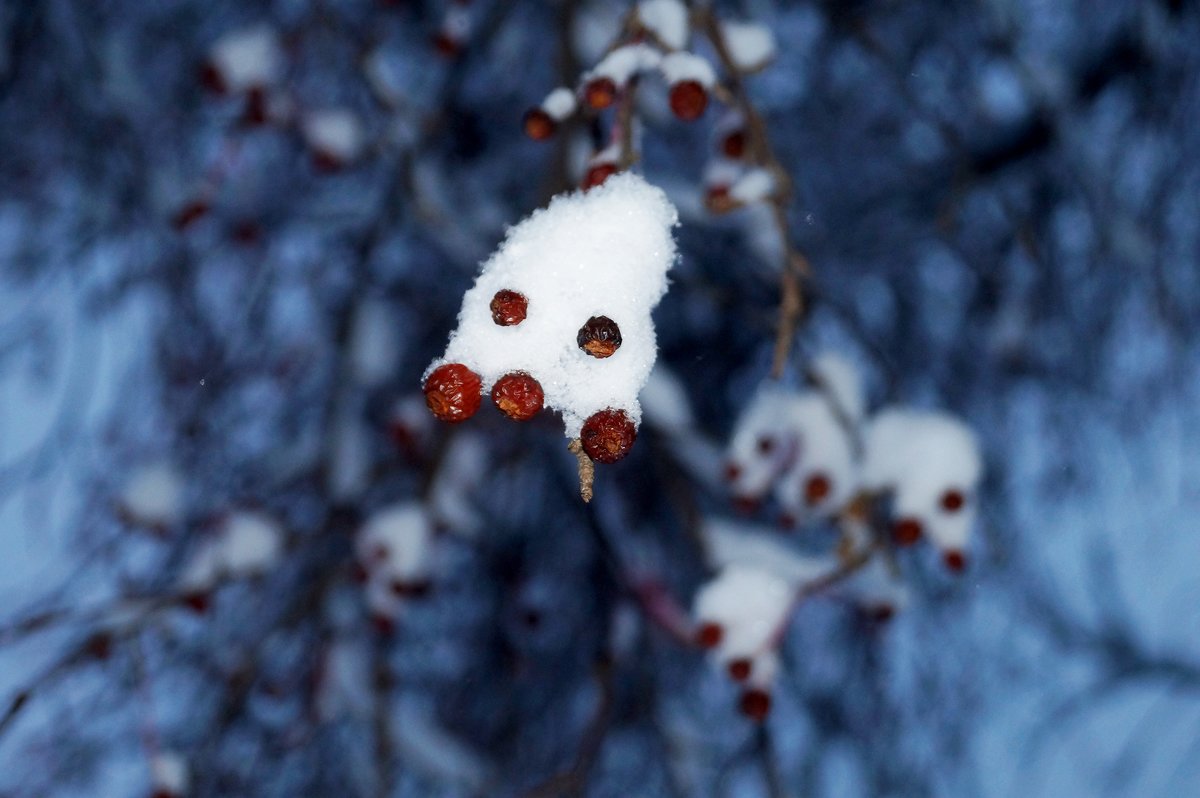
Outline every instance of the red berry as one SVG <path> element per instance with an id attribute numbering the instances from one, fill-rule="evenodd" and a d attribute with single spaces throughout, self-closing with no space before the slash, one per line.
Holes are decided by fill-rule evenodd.
<path id="1" fill-rule="evenodd" d="M 605 77 L 600 77 L 589 81 L 584 88 L 584 100 L 591 108 L 599 110 L 611 106 L 616 99 L 617 87 L 612 79 Z"/>
<path id="2" fill-rule="evenodd" d="M 739 129 L 728 134 L 721 142 L 721 150 L 726 157 L 733 159 L 738 159 L 743 156 L 745 149 L 745 135 L 743 131 Z"/>
<path id="3" fill-rule="evenodd" d="M 542 108 L 531 108 L 523 117 L 523 128 L 526 135 L 532 140 L 541 141 L 548 139 L 556 132 L 557 124 L 553 117 Z"/>
<path id="4" fill-rule="evenodd" d="M 805 501 L 808 506 L 816 506 L 830 495 L 832 491 L 832 483 L 829 477 L 822 473 L 818 472 L 809 477 L 805 484 Z"/>
<path id="5" fill-rule="evenodd" d="M 730 190 L 729 185 L 719 184 L 708 187 L 705 197 L 705 205 L 710 212 L 717 214 L 723 214 L 732 211 L 738 204 L 730 195 Z"/>
<path id="6" fill-rule="evenodd" d="M 762 690 L 756 689 L 750 689 L 743 692 L 740 701 L 740 710 L 742 714 L 755 721 L 760 722 L 764 720 L 770 709 L 771 701 L 770 694 Z"/>
<path id="7" fill-rule="evenodd" d="M 85 648 L 88 654 L 94 659 L 103 661 L 108 660 L 111 655 L 112 645 L 112 638 L 110 634 L 103 632 L 99 632 L 88 638 L 85 644 Z"/>
<path id="8" fill-rule="evenodd" d="M 616 164 L 609 162 L 603 162 L 591 166 L 588 170 L 580 187 L 585 191 L 603 184 L 609 177 L 617 172 Z"/>
<path id="9" fill-rule="evenodd" d="M 736 681 L 741 682 L 746 680 L 752 672 L 752 660 L 744 658 L 739 658 L 731 661 L 728 665 L 728 671 L 731 678 Z"/>
<path id="10" fill-rule="evenodd" d="M 896 522 L 893 527 L 893 539 L 896 544 L 900 546 L 908 546 L 917 542 L 922 535 L 922 526 L 919 520 L 907 518 Z"/>
<path id="11" fill-rule="evenodd" d="M 685 121 L 693 121 L 697 119 L 703 114 L 708 102 L 708 94 L 702 84 L 696 81 L 686 80 L 677 83 L 671 87 L 669 97 L 670 107 L 676 116 Z"/>
<path id="12" fill-rule="evenodd" d="M 511 326 L 519 324 L 526 319 L 528 304 L 526 297 L 519 293 L 508 289 L 502 289 L 496 293 L 490 303 L 490 309 L 494 323 L 501 326 Z"/>
<path id="13" fill-rule="evenodd" d="M 702 648 L 707 649 L 712 649 L 720 645 L 724 635 L 723 628 L 717 623 L 707 622 L 700 625 L 696 631 L 695 638 L 696 644 Z"/>
<path id="14" fill-rule="evenodd" d="M 594 461 L 602 463 L 613 463 L 627 456 L 636 439 L 636 428 L 624 411 L 609 408 L 598 412 L 589 417 L 582 427 L 581 442 L 585 453 Z"/>
<path id="15" fill-rule="evenodd" d="M 218 67 L 211 63 L 205 63 L 201 68 L 199 76 L 201 84 L 207 90 L 215 94 L 224 94 L 228 88 L 223 75 Z"/>
<path id="16" fill-rule="evenodd" d="M 172 220 L 172 224 L 179 230 L 185 230 L 194 223 L 208 214 L 210 210 L 210 204 L 203 200 L 194 200 L 181 208 L 175 215 Z"/>
<path id="17" fill-rule="evenodd" d="M 252 126 L 264 125 L 268 120 L 267 96 L 264 90 L 260 87 L 253 87 L 247 93 L 245 106 L 242 117 L 245 124 Z"/>
<path id="18" fill-rule="evenodd" d="M 724 475 L 726 480 L 732 482 L 736 481 L 740 476 L 742 472 L 741 467 L 735 463 L 729 463 L 725 466 Z"/>
<path id="19" fill-rule="evenodd" d="M 940 503 L 943 509 L 947 512 L 953 513 L 959 511 L 965 506 L 966 500 L 962 492 L 952 489 L 947 491 L 941 496 Z"/>
<path id="20" fill-rule="evenodd" d="M 494 385 L 491 394 L 494 405 L 512 420 L 523 421 L 530 419 L 542 409 L 544 400 L 544 393 L 538 381 L 526 373 L 514 372 L 501 377 Z"/>
<path id="21" fill-rule="evenodd" d="M 464 365 L 457 363 L 450 363 L 440 366 L 431 373 L 425 384 L 424 389 L 427 405 L 433 414 L 440 420 L 452 423 L 464 421 L 474 415 L 480 406 L 482 386 L 480 377 Z"/>
<path id="22" fill-rule="evenodd" d="M 757 442 L 757 448 L 759 453 L 763 455 L 768 455 L 774 450 L 775 442 L 773 438 L 766 436 L 761 436 Z"/>
<path id="23" fill-rule="evenodd" d="M 187 593 L 183 597 L 183 602 L 187 606 L 194 612 L 198 614 L 202 614 L 206 613 L 210 605 L 210 597 L 208 593 L 204 591 L 195 591 Z"/>
<path id="24" fill-rule="evenodd" d="M 605 316 L 595 316 L 590 318 L 579 330 L 577 334 L 577 345 L 589 355 L 601 359 L 611 357 L 622 344 L 622 337 L 619 327 L 616 322 Z"/>
<path id="25" fill-rule="evenodd" d="M 965 570 L 966 564 L 966 559 L 964 553 L 958 550 L 950 549 L 943 552 L 943 561 L 947 569 L 955 573 L 961 573 Z"/>

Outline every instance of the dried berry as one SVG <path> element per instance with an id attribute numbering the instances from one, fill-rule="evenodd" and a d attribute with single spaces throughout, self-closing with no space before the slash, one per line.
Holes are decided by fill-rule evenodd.
<path id="1" fill-rule="evenodd" d="M 771 699 L 769 693 L 758 689 L 750 689 L 743 693 L 740 700 L 740 710 L 742 714 L 755 721 L 762 722 L 770 711 Z"/>
<path id="2" fill-rule="evenodd" d="M 951 489 L 946 491 L 941 497 L 940 502 L 942 508 L 947 512 L 953 513 L 957 512 L 963 508 L 966 501 L 965 497 L 960 491 Z"/>
<path id="3" fill-rule="evenodd" d="M 524 372 L 513 372 L 502 377 L 494 384 L 491 394 L 492 399 L 497 408 L 512 420 L 522 421 L 530 419 L 542 409 L 544 400 L 543 390 L 537 380 Z"/>
<path id="4" fill-rule="evenodd" d="M 602 463 L 613 463 L 627 456 L 636 439 L 636 428 L 623 410 L 606 409 L 593 414 L 584 424 L 581 431 L 581 443 L 586 454 L 594 461 Z"/>
<path id="5" fill-rule="evenodd" d="M 719 624 L 707 622 L 700 625 L 696 631 L 695 638 L 696 644 L 702 648 L 707 649 L 712 649 L 719 646 L 724 636 L 723 628 Z"/>
<path id="6" fill-rule="evenodd" d="M 745 151 L 745 133 L 741 130 L 736 130 L 725 136 L 721 143 L 721 150 L 726 157 L 733 159 L 740 159 L 743 155 Z"/>
<path id="7" fill-rule="evenodd" d="M 501 326 L 514 326 L 525 320 L 527 314 L 528 302 L 525 296 L 512 290 L 502 289 L 495 294 L 490 303 L 490 309 L 494 323 Z"/>
<path id="8" fill-rule="evenodd" d="M 523 120 L 523 130 L 528 137 L 536 141 L 541 141 L 550 138 L 556 130 L 557 124 L 553 117 L 542 108 L 532 108 L 525 113 Z"/>
<path id="9" fill-rule="evenodd" d="M 966 559 L 964 553 L 958 550 L 946 550 L 943 554 L 943 561 L 947 569 L 955 573 L 960 573 L 964 571 L 966 566 Z"/>
<path id="10" fill-rule="evenodd" d="M 744 681 L 748 678 L 752 670 L 752 660 L 744 658 L 731 660 L 728 666 L 728 670 L 730 677 L 734 680 L 739 682 Z"/>
<path id="11" fill-rule="evenodd" d="M 620 347 L 622 343 L 622 337 L 618 324 L 606 316 L 595 316 L 590 318 L 579 330 L 577 334 L 577 346 L 588 354 L 597 358 L 607 358 L 614 354 Z"/>
<path id="12" fill-rule="evenodd" d="M 609 162 L 594 164 L 588 170 L 580 187 L 585 191 L 603 184 L 608 178 L 617 172 L 616 164 Z"/>
<path id="13" fill-rule="evenodd" d="M 617 87 L 612 79 L 605 77 L 601 77 L 589 81 L 584 87 L 584 100 L 591 108 L 599 110 L 611 106 L 616 99 Z"/>
<path id="14" fill-rule="evenodd" d="M 900 546 L 908 546 L 917 542 L 922 535 L 922 525 L 918 520 L 910 518 L 905 518 L 896 522 L 893 527 L 893 539 L 896 544 Z"/>
<path id="15" fill-rule="evenodd" d="M 832 483 L 830 479 L 827 475 L 818 472 L 809 477 L 805 484 L 805 501 L 808 506 L 815 506 L 819 504 L 831 494 L 832 490 Z"/>
<path id="16" fill-rule="evenodd" d="M 685 121 L 693 121 L 699 118 L 705 111 L 708 101 L 708 93 L 699 81 L 685 80 L 677 83 L 670 88 L 669 103 L 672 110 L 677 117 Z"/>
<path id="17" fill-rule="evenodd" d="M 425 384 L 424 389 L 427 405 L 433 414 L 440 420 L 452 423 L 461 422 L 471 417 L 480 407 L 482 386 L 480 377 L 464 365 L 457 363 L 450 363 L 440 366 L 431 373 Z"/>

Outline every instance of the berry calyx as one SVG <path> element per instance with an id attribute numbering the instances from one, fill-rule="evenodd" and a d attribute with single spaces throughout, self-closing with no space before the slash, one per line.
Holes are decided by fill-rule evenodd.
<path id="1" fill-rule="evenodd" d="M 953 549 L 947 550 L 943 553 L 943 562 L 947 569 L 954 573 L 962 573 L 966 567 L 966 559 L 964 553 L 958 550 Z"/>
<path id="2" fill-rule="evenodd" d="M 829 477 L 822 473 L 816 473 L 809 477 L 805 484 L 804 494 L 806 504 L 811 507 L 817 505 L 829 496 L 832 491 L 832 483 Z"/>
<path id="3" fill-rule="evenodd" d="M 700 647 L 706 649 L 713 649 L 720 645 L 724 636 L 723 628 L 718 624 L 710 622 L 705 622 L 697 628 L 694 639 L 696 644 Z"/>
<path id="4" fill-rule="evenodd" d="M 494 384 L 491 394 L 492 400 L 498 409 L 513 420 L 524 421 L 533 417 L 542 409 L 544 401 L 544 392 L 538 381 L 528 374 L 521 372 L 513 372 L 502 377 Z"/>
<path id="5" fill-rule="evenodd" d="M 771 703 L 770 694 L 757 688 L 744 691 L 740 699 L 739 708 L 742 714 L 755 721 L 759 722 L 763 721 L 769 712 Z"/>
<path id="6" fill-rule="evenodd" d="M 609 162 L 592 165 L 588 170 L 580 187 L 585 191 L 601 185 L 611 176 L 617 172 L 617 168 L 616 164 Z"/>
<path id="7" fill-rule="evenodd" d="M 752 672 L 752 660 L 745 658 L 731 660 L 728 666 L 728 671 L 731 678 L 736 681 L 741 682 L 746 680 Z"/>
<path id="8" fill-rule="evenodd" d="M 918 520 L 910 518 L 906 518 L 898 521 L 894 524 L 892 532 L 893 540 L 898 546 L 909 546 L 914 544 L 919 540 L 922 535 L 922 528 L 921 524 Z"/>
<path id="9" fill-rule="evenodd" d="M 589 81 L 584 88 L 584 99 L 588 106 L 596 110 L 600 110 L 611 106 L 616 99 L 617 87 L 612 79 L 605 77 L 600 77 Z"/>
<path id="10" fill-rule="evenodd" d="M 628 455 L 636 439 L 636 428 L 623 410 L 615 410 L 610 408 L 597 412 L 587 419 L 581 430 L 581 444 L 586 454 L 594 461 L 607 464 L 615 462 Z"/>
<path id="11" fill-rule="evenodd" d="M 502 289 L 496 293 L 490 303 L 490 309 L 494 323 L 501 326 L 514 326 L 525 320 L 527 313 L 528 301 L 524 295 L 508 289 Z"/>
<path id="12" fill-rule="evenodd" d="M 464 365 L 457 363 L 449 363 L 440 366 L 431 373 L 424 386 L 424 391 L 427 405 L 436 418 L 445 422 L 456 423 L 463 421 L 473 416 L 480 406 L 482 385 L 480 377 Z"/>
<path id="13" fill-rule="evenodd" d="M 745 133 L 741 130 L 735 130 L 724 137 L 721 143 L 721 151 L 727 157 L 733 159 L 740 159 L 743 155 L 745 151 Z"/>
<path id="14" fill-rule="evenodd" d="M 941 506 L 944 511 L 952 513 L 957 512 L 965 506 L 966 500 L 962 492 L 952 489 L 942 494 L 940 501 Z"/>
<path id="15" fill-rule="evenodd" d="M 523 118 L 523 130 L 530 139 L 537 141 L 542 141 L 551 137 L 556 132 L 557 124 L 553 117 L 542 108 L 532 108 L 526 112 Z"/>
<path id="16" fill-rule="evenodd" d="M 671 87 L 669 95 L 669 104 L 674 114 L 683 121 L 693 121 L 699 118 L 705 111 L 708 101 L 708 93 L 699 81 L 685 80 L 677 83 Z"/>
<path id="17" fill-rule="evenodd" d="M 580 328 L 577 334 L 577 344 L 579 348 L 594 357 L 603 359 L 612 356 L 622 344 L 622 337 L 619 327 L 616 322 L 605 316 L 593 316 Z"/>

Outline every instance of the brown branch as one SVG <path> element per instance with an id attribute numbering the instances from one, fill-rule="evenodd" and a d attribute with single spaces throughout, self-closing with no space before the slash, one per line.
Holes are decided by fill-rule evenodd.
<path id="1" fill-rule="evenodd" d="M 580 438 L 575 438 L 570 441 L 567 448 L 577 457 L 580 495 L 584 503 L 589 503 L 593 496 L 593 489 L 595 470 L 595 464 L 584 450 Z"/>

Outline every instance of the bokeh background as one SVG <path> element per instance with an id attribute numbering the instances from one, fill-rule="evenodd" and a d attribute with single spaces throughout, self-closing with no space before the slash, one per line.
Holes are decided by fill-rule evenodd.
<path id="1" fill-rule="evenodd" d="M 646 426 L 630 459 L 600 471 L 593 510 L 577 501 L 574 465 L 554 418 L 516 426 L 487 411 L 459 429 L 435 426 L 423 417 L 420 375 L 442 349 L 472 275 L 509 226 L 576 181 L 593 132 L 581 124 L 544 143 L 523 136 L 521 114 L 596 60 L 627 10 L 622 3 L 134 0 L 29 0 L 0 6 L 0 795 L 149 795 L 163 790 L 164 754 L 187 767 L 187 795 L 602 796 L 1176 796 L 1200 793 L 1200 460 L 1200 47 L 1200 10 L 1191 0 L 835 0 L 717 3 L 720 15 L 769 25 L 779 45 L 776 61 L 747 84 L 795 185 L 788 226 L 814 268 L 787 380 L 813 355 L 834 350 L 863 369 L 873 405 L 898 401 L 957 413 L 979 433 L 988 466 L 967 573 L 952 578 L 918 550 L 903 563 L 915 600 L 887 624 L 875 624 L 846 602 L 817 598 L 797 610 L 771 715 L 761 728 L 738 715 L 729 685 L 699 655 L 649 627 L 621 586 L 613 562 L 654 569 L 685 602 L 705 570 L 686 528 L 698 517 L 735 517 L 728 497 L 689 476 L 676 439 Z M 704 210 L 702 179 L 718 108 L 691 125 L 672 118 L 661 88 L 647 87 L 637 111 L 644 124 L 639 170 L 681 208 L 680 259 L 657 317 L 661 362 L 678 381 L 694 419 L 687 435 L 720 443 L 769 369 L 779 292 L 772 238 L 753 210 L 716 217 Z M 378 507 L 419 500 L 440 520 L 433 583 L 386 624 L 374 617 L 353 577 L 353 533 Z M 269 514 L 285 529 L 286 549 L 267 573 L 221 586 L 199 607 L 181 600 L 178 575 L 213 524 L 238 507 Z M 222 35 L 263 24 L 280 35 L 286 57 L 272 100 L 214 91 L 203 67 Z M 121 504 L 131 478 L 165 462 L 182 480 L 176 522 L 148 531 Z M 302 121 L 329 108 L 352 113 L 362 141 L 345 163 L 315 149 Z"/>

